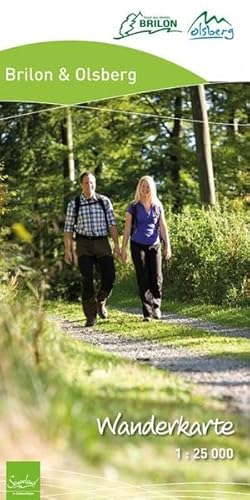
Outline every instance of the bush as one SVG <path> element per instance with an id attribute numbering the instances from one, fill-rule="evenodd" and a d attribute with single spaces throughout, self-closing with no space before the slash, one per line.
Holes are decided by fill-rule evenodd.
<path id="1" fill-rule="evenodd" d="M 164 296 L 172 300 L 191 301 L 216 304 L 227 306 L 244 305 L 247 299 L 246 283 L 248 261 L 247 246 L 247 224 L 244 212 L 229 212 L 218 209 L 208 210 L 197 210 L 193 212 L 167 216 L 170 233 L 173 257 L 171 265 L 164 264 Z M 42 235 L 42 245 L 35 242 L 31 245 L 10 241 L 5 242 L 5 254 L 1 259 L 5 267 L 5 271 L 0 267 L 0 282 L 9 281 L 12 275 L 22 274 L 17 270 L 26 265 L 37 271 L 39 279 L 41 274 L 48 287 L 46 296 L 50 298 L 63 298 L 67 300 L 79 300 L 80 294 L 80 278 L 78 268 L 63 264 L 63 249 L 62 232 L 59 228 L 50 226 Z M 121 287 L 130 294 L 132 290 L 136 290 L 135 274 L 131 261 L 126 267 L 116 262 L 116 286 Z M 12 250 L 8 247 L 14 246 Z"/>
<path id="2" fill-rule="evenodd" d="M 165 281 L 168 291 L 172 298 L 183 300 L 195 300 L 199 302 L 206 302 L 227 305 L 236 305 L 245 301 L 243 286 L 244 279 L 247 274 L 247 227 L 244 214 L 224 213 L 218 210 L 198 210 L 190 214 L 174 215 L 170 217 L 169 223 L 173 256 L 172 265 L 165 268 Z"/>

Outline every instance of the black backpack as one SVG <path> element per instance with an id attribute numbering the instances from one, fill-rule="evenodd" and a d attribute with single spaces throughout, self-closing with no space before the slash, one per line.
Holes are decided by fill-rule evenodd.
<path id="1" fill-rule="evenodd" d="M 109 226 L 107 216 L 106 208 L 104 203 L 103 198 L 100 194 L 96 193 L 96 203 L 98 203 L 101 207 L 104 213 L 105 217 L 106 224 L 107 228 L 107 232 L 109 232 Z M 78 219 L 80 204 L 80 195 L 78 195 L 75 199 L 75 216 L 74 227 L 76 228 L 77 223 Z"/>

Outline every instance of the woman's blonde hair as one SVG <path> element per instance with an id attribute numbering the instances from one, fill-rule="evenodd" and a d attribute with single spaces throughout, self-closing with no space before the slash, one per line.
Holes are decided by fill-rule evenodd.
<path id="1" fill-rule="evenodd" d="M 151 201 L 152 205 L 155 205 L 160 203 L 158 198 L 157 196 L 157 192 L 155 183 L 152 177 L 147 175 L 145 175 L 139 179 L 136 189 L 135 196 L 133 202 L 133 203 L 137 203 L 141 200 L 140 193 L 141 184 L 145 181 L 148 183 L 150 189 L 151 197 Z"/>

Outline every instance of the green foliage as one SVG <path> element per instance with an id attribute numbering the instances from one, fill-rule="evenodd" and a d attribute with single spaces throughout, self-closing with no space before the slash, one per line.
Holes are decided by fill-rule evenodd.
<path id="1" fill-rule="evenodd" d="M 217 210 L 203 210 L 176 216 L 172 215 L 170 222 L 170 230 L 173 254 L 172 265 L 165 269 L 165 279 L 169 297 L 191 301 L 229 305 L 236 305 L 242 303 L 246 300 L 243 291 L 243 281 L 248 271 L 248 246 L 247 225 L 243 214 L 228 213 Z"/>
<path id="2" fill-rule="evenodd" d="M 82 459 L 84 467 L 90 464 L 95 468 L 95 473 L 103 476 L 108 464 L 120 479 L 124 477 L 132 481 L 172 482 L 180 480 L 180 469 L 183 480 L 192 481 L 193 475 L 199 473 L 200 480 L 209 481 L 212 477 L 214 481 L 237 481 L 240 469 L 242 482 L 246 482 L 248 477 L 247 461 L 248 453 L 248 421 L 239 415 L 227 415 L 235 424 L 237 432 L 234 436 L 220 437 L 220 447 L 234 447 L 236 457 L 232 462 L 217 461 L 215 470 L 213 464 L 207 461 L 196 473 L 188 461 L 180 463 L 176 460 L 175 448 L 180 445 L 185 451 L 190 449 L 190 438 L 183 436 L 164 437 L 148 436 L 141 437 L 113 436 L 107 432 L 101 437 L 97 431 L 96 417 L 102 418 L 108 415 L 113 419 L 120 410 L 126 419 L 147 421 L 153 413 L 157 420 L 171 421 L 183 414 L 190 421 L 208 421 L 212 416 L 225 420 L 225 414 L 219 403 L 192 394 L 186 384 L 179 378 L 165 371 L 123 359 L 62 334 L 55 320 L 43 324 L 43 332 L 39 340 L 40 364 L 36 366 L 32 341 L 32 337 L 37 328 L 37 309 L 29 297 L 27 301 L 13 305 L 0 304 L 0 346 L 2 357 L 0 387 L 1 400 L 0 413 L 7 407 L 6 426 L 17 408 L 21 412 L 13 416 L 22 419 L 23 408 L 42 438 L 52 446 L 60 455 L 75 452 Z M 50 305 L 50 314 L 58 313 L 74 322 L 82 317 L 79 306 L 54 303 Z M 218 438 L 209 432 L 205 437 L 192 437 L 192 446 L 204 446 L 210 448 L 218 445 Z M 127 330 L 139 336 L 143 331 L 141 320 L 127 316 Z M 120 314 L 112 314 L 113 326 L 126 321 Z M 178 334 L 175 340 L 181 342 L 181 329 L 177 326 L 173 331 Z M 172 344 L 175 338 L 168 328 L 166 335 Z M 29 443 L 33 435 L 23 433 Z M 5 445 L 5 435 L 3 434 L 0 447 Z M 173 465 L 166 468 L 166 461 Z M 150 332 L 148 326 L 147 333 L 149 338 Z M 194 335 L 193 340 L 199 341 Z"/>
<path id="3" fill-rule="evenodd" d="M 97 191 L 110 196 L 114 205 L 121 234 L 123 230 L 125 209 L 134 194 L 138 179 L 145 174 L 151 174 L 156 181 L 159 195 L 165 206 L 171 211 L 186 213 L 187 208 L 199 207 L 199 186 L 194 139 L 189 88 L 184 88 L 118 98 L 95 103 L 95 109 L 71 108 L 76 179 L 83 170 L 89 169 L 95 172 L 97 179 Z M 24 103 L 0 103 L 0 214 L 6 240 L 10 243 L 17 242 L 11 228 L 23 226 L 32 236 L 32 245 L 18 242 L 16 249 L 18 263 L 37 269 L 50 285 L 50 297 L 63 296 L 68 299 L 76 299 L 80 293 L 78 271 L 63 264 L 63 247 L 62 238 L 66 203 L 79 192 L 78 182 L 69 181 L 65 162 L 68 152 L 65 142 L 65 109 L 53 110 L 48 106 Z M 215 229 L 203 227 L 198 216 L 190 227 L 191 234 L 196 234 L 196 241 L 192 242 L 185 233 L 185 214 L 179 219 L 172 218 L 171 230 L 174 247 L 173 267 L 165 271 L 172 297 L 194 300 L 212 300 L 217 303 L 239 303 L 242 272 L 239 253 L 239 238 L 235 236 L 237 252 L 233 250 L 234 243 L 225 236 L 225 248 L 216 240 Z M 210 126 L 217 193 L 218 200 L 242 214 L 245 209 L 247 197 L 247 168 L 249 164 L 249 129 L 241 126 L 248 123 L 249 84 L 206 85 L 206 94 L 209 110 L 209 120 L 229 123 L 229 128 L 218 124 Z M 129 281 L 128 273 L 118 267 L 118 280 Z M 221 275 L 219 260 L 227 273 L 227 277 Z M 210 248 L 211 234 L 214 235 L 214 251 Z M 9 269 L 17 265 L 9 262 Z M 176 234 L 175 225 L 181 235 Z"/>
<path id="4" fill-rule="evenodd" d="M 163 310 L 170 312 L 178 313 L 187 316 L 197 318 L 201 318 L 206 321 L 208 321 L 222 325 L 238 328 L 248 328 L 250 323 L 250 309 L 246 306 L 241 306 L 229 307 L 227 306 L 223 307 L 218 305 L 210 304 L 184 303 L 180 302 L 163 300 Z"/>

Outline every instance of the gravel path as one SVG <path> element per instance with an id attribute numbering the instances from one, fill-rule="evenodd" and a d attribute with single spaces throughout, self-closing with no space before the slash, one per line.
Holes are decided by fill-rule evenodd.
<path id="1" fill-rule="evenodd" d="M 247 361 L 228 356 L 220 358 L 216 356 L 200 354 L 196 351 L 185 347 L 177 347 L 169 344 L 165 345 L 153 340 L 145 340 L 123 337 L 119 335 L 101 332 L 91 328 L 85 328 L 77 322 L 65 320 L 54 316 L 53 320 L 57 322 L 66 333 L 77 339 L 89 342 L 111 353 L 137 361 L 142 362 L 177 373 L 186 381 L 197 384 L 194 391 L 220 399 L 232 410 L 239 411 L 249 415 L 250 409 L 250 367 Z M 174 324 L 190 326 L 225 336 L 250 338 L 250 330 L 243 328 L 239 329 L 226 327 L 197 319 L 184 317 L 176 314 L 170 314 L 164 313 L 162 320 Z"/>
<path id="2" fill-rule="evenodd" d="M 231 327 L 223 325 L 209 321 L 205 321 L 199 318 L 188 317 L 174 313 L 162 313 L 162 320 L 168 323 L 181 326 L 183 325 L 188 326 L 202 330 L 212 333 L 219 334 L 230 337 L 241 337 L 250 339 L 250 329 L 246 327 L 240 328 Z M 122 310 L 127 311 L 136 314 L 140 314 L 140 310 L 137 308 L 131 308 Z"/>

